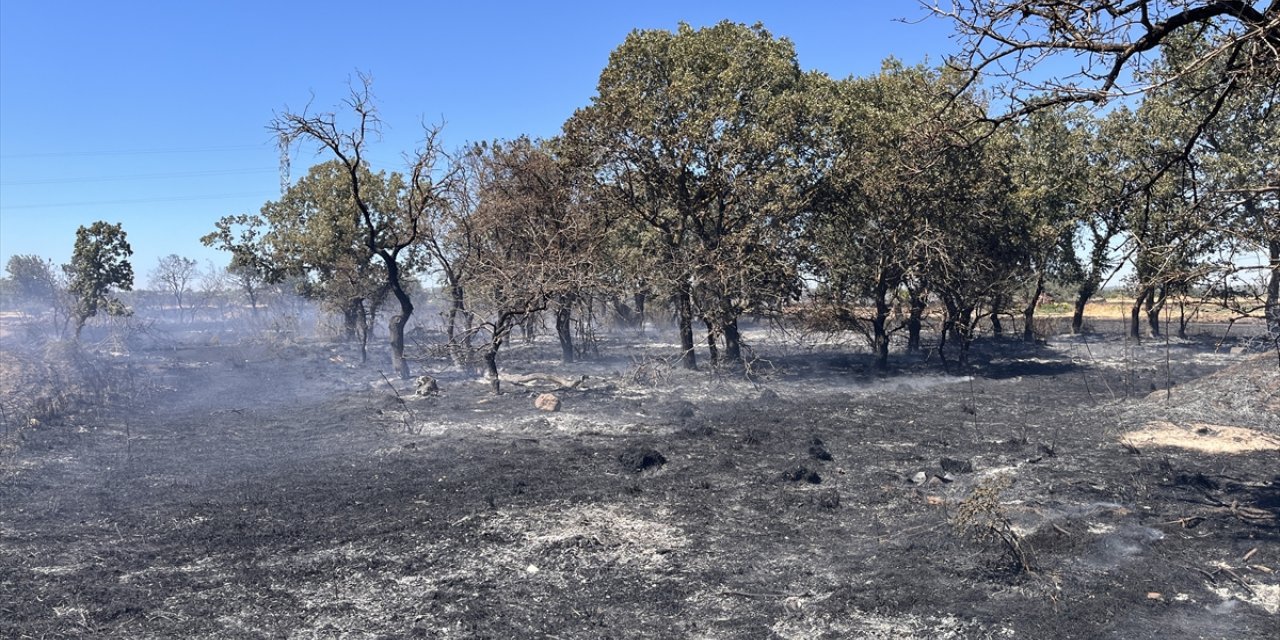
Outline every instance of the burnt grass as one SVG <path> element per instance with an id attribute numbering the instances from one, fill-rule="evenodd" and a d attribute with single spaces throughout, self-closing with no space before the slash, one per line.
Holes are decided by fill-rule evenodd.
<path id="1" fill-rule="evenodd" d="M 353 366 L 349 348 L 319 343 L 278 348 L 174 345 L 120 356 L 150 381 L 145 390 L 25 431 L 22 446 L 0 476 L 0 637 L 437 638 L 1276 638 L 1280 628 L 1273 599 L 1280 591 L 1280 464 L 1275 451 L 1228 455 L 1124 446 L 1119 435 L 1161 412 L 1161 396 L 1240 359 L 1216 354 L 1210 339 L 1136 348 L 1100 338 L 1089 344 L 978 343 L 972 366 L 947 376 L 936 361 L 899 357 L 891 374 L 875 376 L 866 357 L 847 350 L 785 349 L 754 366 L 754 374 L 669 371 L 637 381 L 632 345 L 606 343 L 604 360 L 565 366 L 547 362 L 555 345 L 514 347 L 502 362 L 511 371 L 585 372 L 586 386 L 561 392 L 561 412 L 539 413 L 531 400 L 542 388 L 505 385 L 505 395 L 432 361 L 416 367 L 442 383 L 439 396 L 416 397 L 411 381 L 390 388 L 374 367 Z M 1001 473 L 1011 479 L 993 516 L 1007 521 L 1031 561 L 1023 571 L 1000 541 L 954 524 L 958 507 L 977 487 Z M 1276 417 L 1240 426 L 1280 433 Z"/>

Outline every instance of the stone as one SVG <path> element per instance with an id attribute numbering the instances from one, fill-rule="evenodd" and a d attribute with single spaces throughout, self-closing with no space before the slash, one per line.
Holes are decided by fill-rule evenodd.
<path id="1" fill-rule="evenodd" d="M 929 478 L 929 475 L 922 471 L 913 475 L 910 480 L 913 484 L 922 485 L 926 483 Z"/>
<path id="2" fill-rule="evenodd" d="M 418 378 L 415 383 L 415 394 L 419 396 L 430 396 L 439 395 L 440 389 L 437 380 L 430 376 L 425 375 Z"/>
<path id="3" fill-rule="evenodd" d="M 561 406 L 561 402 L 559 397 L 552 393 L 544 393 L 537 396 L 534 402 L 534 406 L 541 411 L 556 412 L 560 410 Z"/>

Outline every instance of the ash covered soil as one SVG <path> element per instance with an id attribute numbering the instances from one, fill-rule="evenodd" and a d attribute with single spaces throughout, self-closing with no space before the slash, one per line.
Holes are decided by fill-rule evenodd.
<path id="1" fill-rule="evenodd" d="M 554 364 L 552 344 L 514 347 L 500 356 L 507 372 L 589 376 L 578 388 L 559 391 L 561 411 L 535 410 L 533 396 L 554 386 L 506 384 L 501 397 L 466 375 L 422 363 L 441 385 L 439 396 L 417 396 L 412 382 L 389 384 L 374 367 L 354 366 L 350 349 L 321 343 L 280 347 L 183 345 L 101 357 L 108 372 L 125 371 L 135 383 L 109 400 L 23 431 L 0 476 L 0 637 L 439 638 L 1280 638 L 1280 370 L 1275 353 L 1227 356 L 1200 340 L 1155 344 L 1063 337 L 1040 346 L 981 342 L 965 375 L 944 375 L 937 362 L 900 359 L 896 371 L 876 377 L 865 357 L 840 349 L 762 344 L 751 381 L 738 374 L 675 371 L 623 341 L 605 343 L 601 359 L 579 365 Z"/>

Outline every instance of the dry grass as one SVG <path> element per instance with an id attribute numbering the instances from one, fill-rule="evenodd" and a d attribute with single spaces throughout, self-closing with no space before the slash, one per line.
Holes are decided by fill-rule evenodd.
<path id="1" fill-rule="evenodd" d="M 1122 440 L 1136 446 L 1173 447 L 1217 454 L 1234 454 L 1258 451 L 1280 451 L 1280 437 L 1247 428 L 1203 423 L 1189 423 L 1181 425 L 1166 421 L 1152 421 L 1142 428 L 1123 434 Z"/>

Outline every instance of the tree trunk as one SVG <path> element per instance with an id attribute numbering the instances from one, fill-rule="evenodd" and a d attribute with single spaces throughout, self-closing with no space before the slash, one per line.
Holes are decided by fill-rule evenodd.
<path id="1" fill-rule="evenodd" d="M 346 300 L 341 310 L 343 318 L 343 340 L 349 342 L 355 340 L 358 336 L 357 332 L 358 328 L 359 316 L 363 308 L 363 298 L 359 297 L 355 297 Z"/>
<path id="2" fill-rule="evenodd" d="M 1004 306 L 1004 296 L 1002 295 L 997 297 L 993 300 L 989 317 L 992 327 L 992 331 L 994 339 L 1001 339 L 1004 334 L 1003 323 L 1000 314 Z"/>
<path id="3" fill-rule="evenodd" d="M 1128 337 L 1135 340 L 1141 340 L 1141 315 L 1145 302 L 1152 293 L 1150 286 L 1140 290 L 1131 308 Z"/>
<path id="4" fill-rule="evenodd" d="M 397 283 L 392 290 L 401 306 L 401 313 L 392 316 L 389 323 L 390 344 L 392 348 L 392 366 L 401 379 L 410 379 L 410 369 L 404 356 L 405 340 L 405 328 L 413 311 L 413 305 L 408 296 Z"/>
<path id="5" fill-rule="evenodd" d="M 450 297 L 449 306 L 447 314 L 446 333 L 448 347 L 453 364 L 461 369 L 467 365 L 467 355 L 470 345 L 470 332 L 471 326 L 465 304 L 465 291 L 463 287 L 454 276 L 448 276 Z M 461 341 L 459 339 L 458 323 L 460 319 L 468 319 L 463 328 Z"/>
<path id="6" fill-rule="evenodd" d="M 1085 307 L 1088 301 L 1087 297 L 1081 296 L 1076 299 L 1074 307 L 1071 324 L 1071 331 L 1073 335 L 1080 335 L 1083 330 L 1084 315 Z"/>
<path id="7" fill-rule="evenodd" d="M 630 328 L 635 328 L 636 324 L 636 314 L 630 306 L 616 296 L 611 298 L 610 302 L 613 308 L 614 315 L 623 327 Z"/>
<path id="8" fill-rule="evenodd" d="M 496 396 L 501 393 L 498 369 L 496 362 L 496 356 L 500 343 L 495 340 L 489 347 L 485 349 L 483 356 L 485 367 L 485 375 L 489 382 L 491 389 Z"/>
<path id="9" fill-rule="evenodd" d="M 725 344 L 725 361 L 732 365 L 742 364 L 743 360 L 741 348 L 741 335 L 738 326 L 737 319 L 733 318 L 725 322 L 722 328 Z"/>
<path id="10" fill-rule="evenodd" d="M 960 351 L 957 363 L 963 367 L 968 364 L 968 360 L 970 348 L 973 341 L 974 329 L 975 324 L 980 318 L 975 319 L 973 316 L 975 310 L 972 308 L 967 308 L 962 311 L 960 319 L 952 325 L 956 328 L 956 338 L 959 343 Z"/>
<path id="11" fill-rule="evenodd" d="M 392 316 L 389 323 L 390 344 L 392 348 L 392 366 L 401 379 L 409 380 L 410 370 L 404 355 L 405 339 L 404 330 L 414 310 L 414 306 L 409 296 L 402 286 L 400 279 L 400 267 L 394 255 L 379 251 L 378 255 L 382 258 L 387 271 L 387 283 L 400 306 L 400 313 Z M 370 240 L 370 249 L 374 248 Z"/>
<path id="12" fill-rule="evenodd" d="M 922 319 L 925 308 L 925 303 L 923 297 L 914 292 L 910 293 L 910 308 L 907 323 L 908 335 L 907 352 L 918 352 L 921 348 L 921 341 Z"/>
<path id="13" fill-rule="evenodd" d="M 1037 275 L 1036 284 L 1029 302 L 1023 310 L 1024 327 L 1023 328 L 1023 341 L 1029 343 L 1035 342 L 1034 318 L 1037 307 L 1044 290 L 1045 282 L 1045 273 L 1042 269 Z"/>
<path id="14" fill-rule="evenodd" d="M 634 301 L 635 322 L 634 326 L 643 334 L 646 320 L 645 311 L 647 295 L 643 292 L 634 293 L 633 301 Z"/>
<path id="15" fill-rule="evenodd" d="M 944 318 L 938 338 L 938 343 L 936 349 L 941 363 L 945 372 L 947 368 L 947 362 L 945 348 L 948 336 L 951 332 L 952 319 L 948 318 Z"/>
<path id="16" fill-rule="evenodd" d="M 676 307 L 682 351 L 681 358 L 681 366 L 688 370 L 696 370 L 697 366 L 692 325 L 693 315 L 691 296 L 687 282 L 679 287 L 674 302 Z"/>
<path id="17" fill-rule="evenodd" d="M 1072 319 L 1071 330 L 1073 335 L 1078 335 L 1082 333 L 1083 329 L 1085 307 L 1096 291 L 1098 285 L 1092 278 L 1080 284 L 1075 302 Z"/>
<path id="18" fill-rule="evenodd" d="M 399 377 L 406 380 L 410 377 L 408 364 L 404 357 L 404 348 L 405 344 L 404 329 L 406 323 L 403 315 L 398 314 L 391 317 L 389 321 L 390 345 L 392 349 L 392 368 Z"/>
<path id="19" fill-rule="evenodd" d="M 1271 270 L 1268 283 L 1265 307 L 1265 315 L 1269 332 L 1274 339 L 1280 339 L 1280 238 L 1273 238 L 1269 243 L 1269 263 Z"/>
<path id="20" fill-rule="evenodd" d="M 562 351 L 562 363 L 573 363 L 575 358 L 571 321 L 571 305 L 565 300 L 561 300 L 556 311 L 555 322 L 557 334 Z"/>
<path id="21" fill-rule="evenodd" d="M 709 360 L 713 368 L 720 363 L 720 356 L 717 342 L 719 333 L 716 329 L 715 325 L 710 320 L 704 319 L 704 323 L 707 331 L 706 337 L 709 354 Z"/>
<path id="22" fill-rule="evenodd" d="M 1177 335 L 1178 338 L 1183 339 L 1187 339 L 1187 329 L 1189 322 L 1189 320 L 1186 314 L 1186 304 L 1185 299 L 1179 299 L 1178 303 L 1179 313 L 1179 317 Z"/>
<path id="23" fill-rule="evenodd" d="M 1145 311 L 1147 316 L 1149 331 L 1149 336 L 1153 338 L 1158 338 L 1162 336 L 1162 331 L 1160 315 L 1164 305 L 1167 292 L 1163 286 L 1160 295 L 1157 299 L 1155 288 L 1148 296 L 1145 306 Z"/>
<path id="24" fill-rule="evenodd" d="M 877 371 L 884 372 L 888 370 L 889 338 L 886 329 L 887 315 L 887 308 L 882 308 L 883 304 L 877 304 L 877 311 L 872 320 L 873 335 L 872 340 L 872 348 Z"/>
<path id="25" fill-rule="evenodd" d="M 356 320 L 356 327 L 360 350 L 361 364 L 363 365 L 367 363 L 367 347 L 369 336 L 369 323 L 366 311 L 363 303 L 363 299 L 358 299 L 358 312 Z"/>

